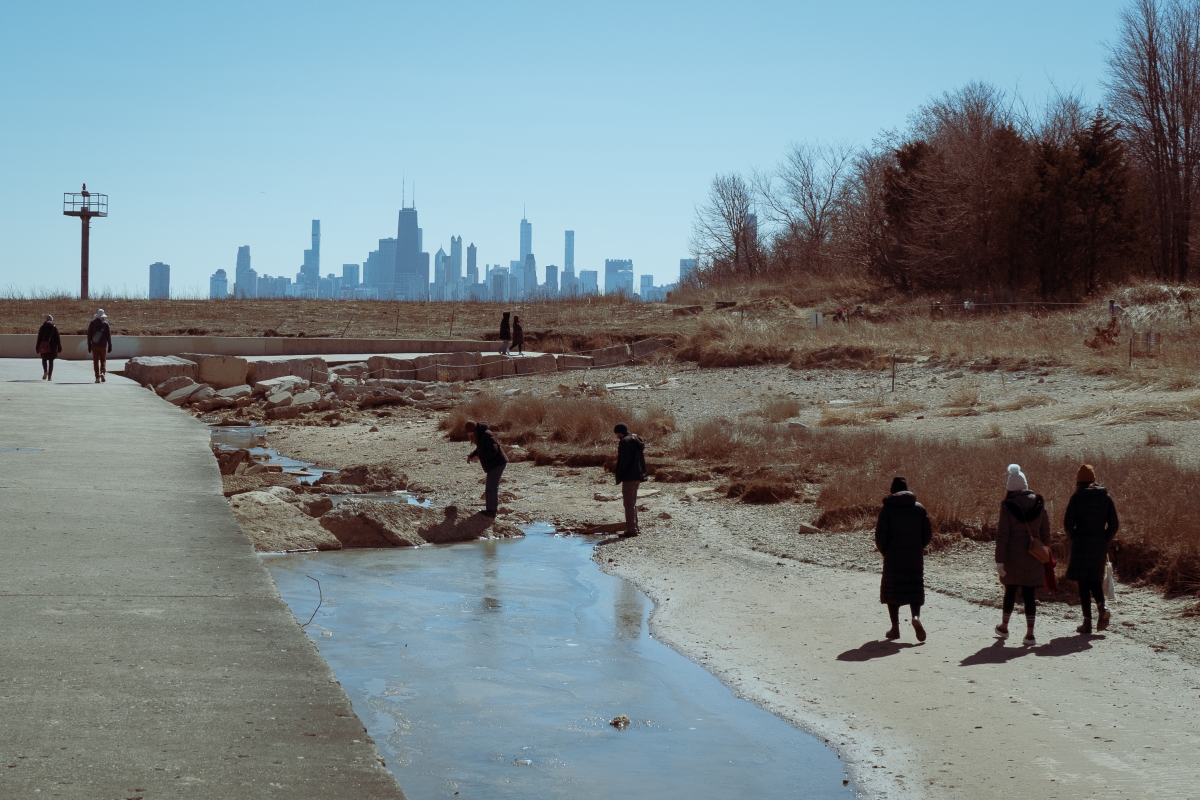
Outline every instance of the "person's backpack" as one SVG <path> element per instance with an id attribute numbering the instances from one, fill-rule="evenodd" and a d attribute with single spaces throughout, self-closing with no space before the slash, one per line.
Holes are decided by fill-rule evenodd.
<path id="1" fill-rule="evenodd" d="M 91 346 L 102 346 L 104 339 L 104 329 L 101 325 L 91 336 Z"/>

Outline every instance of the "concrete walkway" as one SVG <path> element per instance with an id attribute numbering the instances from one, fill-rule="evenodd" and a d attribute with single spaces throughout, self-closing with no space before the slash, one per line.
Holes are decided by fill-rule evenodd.
<path id="1" fill-rule="evenodd" d="M 339 684 L 281 599 L 227 507 L 205 427 L 145 390 L 119 377 L 94 385 L 90 364 L 59 361 L 53 384 L 41 381 L 40 361 L 0 359 L 0 449 L 0 458 L 0 798 L 154 798 L 179 795 L 200 798 L 404 798 Z"/>

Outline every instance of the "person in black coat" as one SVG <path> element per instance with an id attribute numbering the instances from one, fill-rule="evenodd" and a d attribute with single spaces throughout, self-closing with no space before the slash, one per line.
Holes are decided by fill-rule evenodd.
<path id="1" fill-rule="evenodd" d="M 512 346 L 517 349 L 518 353 L 523 355 L 523 341 L 524 343 L 523 328 L 519 316 L 514 316 L 512 328 Z"/>
<path id="2" fill-rule="evenodd" d="M 1119 521 L 1114 502 L 1104 487 L 1097 484 L 1093 466 L 1084 464 L 1076 475 L 1077 489 L 1068 503 L 1064 518 L 1064 529 L 1071 542 L 1071 552 L 1066 577 L 1078 583 L 1083 622 L 1076 630 L 1085 635 L 1092 633 L 1091 600 L 1094 596 L 1098 614 L 1097 630 L 1106 630 L 1112 615 L 1106 608 L 1102 585 L 1105 575 L 1109 543 L 1119 530 Z"/>
<path id="3" fill-rule="evenodd" d="M 617 483 L 621 485 L 626 524 L 625 537 L 639 536 L 640 528 L 638 520 L 637 497 L 640 484 L 648 478 L 644 454 L 644 442 L 635 434 L 630 433 L 626 423 L 618 423 L 613 430 L 619 440 L 617 462 L 614 472 Z"/>
<path id="4" fill-rule="evenodd" d="M 883 573 L 881 581 L 880 602 L 887 605 L 891 621 L 891 628 L 885 635 L 887 639 L 899 639 L 899 610 L 901 605 L 909 604 L 912 614 L 912 622 L 918 641 L 925 641 L 926 633 L 920 620 L 920 609 L 924 602 L 923 567 L 923 549 L 930 543 L 932 536 L 931 524 L 927 512 L 908 488 L 905 477 L 894 477 L 891 486 L 891 492 L 884 500 L 878 519 L 875 534 L 876 547 L 883 556 Z"/>
<path id="5" fill-rule="evenodd" d="M 55 360 L 58 354 L 62 352 L 62 347 L 59 332 L 53 321 L 52 315 L 46 314 L 45 319 L 38 332 L 36 344 L 36 351 L 41 357 L 43 369 L 43 380 L 52 380 L 52 376 Z"/>
<path id="6" fill-rule="evenodd" d="M 106 355 L 112 351 L 111 328 L 104 310 L 100 308 L 91 322 L 87 330 L 88 344 L 92 356 L 96 383 L 106 382 Z"/>
<path id="7" fill-rule="evenodd" d="M 503 312 L 499 335 L 501 346 L 499 352 L 502 354 L 509 354 L 509 348 L 512 336 L 509 317 L 511 312 Z"/>
<path id="8" fill-rule="evenodd" d="M 478 459 L 486 475 L 485 488 L 485 510 L 483 514 L 490 517 L 495 517 L 499 507 L 499 484 L 508 460 L 503 450 L 495 436 L 484 422 L 468 421 L 464 426 L 476 446 L 467 459 L 468 463 Z"/>

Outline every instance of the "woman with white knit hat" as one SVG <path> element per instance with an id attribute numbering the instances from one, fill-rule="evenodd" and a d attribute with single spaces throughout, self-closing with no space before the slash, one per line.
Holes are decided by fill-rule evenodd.
<path id="1" fill-rule="evenodd" d="M 1030 491 L 1026 477 L 1016 463 L 1007 467 L 1006 497 L 1001 506 L 997 531 L 995 556 L 996 566 L 1001 582 L 1005 585 L 1002 623 L 996 627 L 996 635 L 1003 639 L 1009 637 L 1008 623 L 1014 607 L 1018 588 L 1022 591 L 1027 625 L 1027 632 L 1022 644 L 1029 646 L 1035 645 L 1036 589 L 1045 584 L 1045 563 L 1032 553 L 1039 552 L 1048 556 L 1050 540 L 1049 516 L 1044 507 L 1044 499 Z"/>

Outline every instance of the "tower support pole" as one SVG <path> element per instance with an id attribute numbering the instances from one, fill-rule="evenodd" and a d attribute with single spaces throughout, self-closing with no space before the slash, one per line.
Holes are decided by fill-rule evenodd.
<path id="1" fill-rule="evenodd" d="M 90 227 L 90 216 L 86 214 L 81 216 L 82 229 L 81 242 L 81 289 L 80 296 L 82 300 L 87 300 L 89 295 L 89 249 Z"/>

